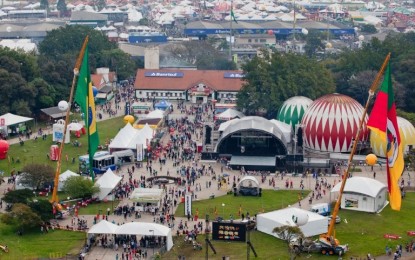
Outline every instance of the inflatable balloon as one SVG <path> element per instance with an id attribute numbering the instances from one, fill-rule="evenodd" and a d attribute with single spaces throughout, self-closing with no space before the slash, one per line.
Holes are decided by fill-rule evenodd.
<path id="1" fill-rule="evenodd" d="M 61 101 L 58 103 L 58 107 L 60 111 L 65 111 L 67 110 L 69 106 L 67 101 L 62 100 L 63 101 Z"/>
<path id="2" fill-rule="evenodd" d="M 7 141 L 4 140 L 0 140 L 0 160 L 6 159 L 7 153 L 9 149 L 9 145 Z"/>
<path id="3" fill-rule="evenodd" d="M 127 124 L 128 123 L 133 124 L 135 120 L 134 116 L 130 115 L 126 115 L 124 118 L 124 122 Z"/>
<path id="4" fill-rule="evenodd" d="M 306 224 L 307 224 L 309 217 L 307 213 L 302 210 L 300 210 L 296 212 L 295 213 L 292 217 L 293 222 L 298 226 L 302 226 Z"/>
<path id="5" fill-rule="evenodd" d="M 377 162 L 377 156 L 374 154 L 368 154 L 366 157 L 366 164 L 370 166 L 372 166 L 376 164 Z"/>

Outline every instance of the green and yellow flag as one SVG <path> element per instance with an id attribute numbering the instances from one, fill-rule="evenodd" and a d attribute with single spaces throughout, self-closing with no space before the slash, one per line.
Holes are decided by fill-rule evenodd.
<path id="1" fill-rule="evenodd" d="M 387 145 L 386 153 L 388 189 L 391 208 L 394 210 L 400 210 L 401 206 L 401 194 L 399 185 L 399 181 L 404 169 L 404 162 L 402 145 L 397 120 L 396 109 L 392 84 L 390 65 L 388 64 L 384 75 L 384 79 L 375 101 L 374 106 L 370 115 L 367 125 L 372 131 L 376 132 Z"/>
<path id="2" fill-rule="evenodd" d="M 235 15 L 232 8 L 231 9 L 231 19 L 236 23 L 238 23 L 236 19 Z"/>
<path id="3" fill-rule="evenodd" d="M 82 62 L 80 69 L 79 74 L 75 96 L 75 102 L 79 105 L 84 116 L 85 126 L 87 127 L 88 141 L 89 163 L 91 176 L 94 181 L 94 175 L 92 171 L 92 163 L 94 155 L 98 147 L 99 143 L 99 138 L 97 129 L 96 118 L 96 112 L 94 99 L 89 67 L 88 58 L 88 46 L 86 46 Z"/>

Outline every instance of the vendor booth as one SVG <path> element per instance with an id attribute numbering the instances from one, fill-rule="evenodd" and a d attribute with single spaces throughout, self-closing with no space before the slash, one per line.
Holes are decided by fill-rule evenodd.
<path id="1" fill-rule="evenodd" d="M 8 114 L 1 115 L 0 118 L 0 138 L 1 136 L 5 137 L 11 135 L 16 135 L 21 133 L 25 133 L 26 129 L 27 129 L 26 122 L 33 120 L 33 118 L 25 117 L 17 115 L 15 115 L 11 113 L 6 113 Z"/>
<path id="2" fill-rule="evenodd" d="M 135 235 L 139 238 L 136 240 L 141 240 L 143 237 L 150 238 L 154 241 L 155 237 L 165 237 L 165 244 L 159 245 L 160 246 L 164 246 L 168 252 L 173 246 L 173 242 L 171 229 L 165 226 L 159 224 L 146 222 L 131 222 L 124 224 L 120 226 L 113 224 L 105 220 L 101 220 L 101 221 L 90 228 L 88 232 L 88 237 L 90 238 L 96 235 L 104 234 L 107 235 Z M 90 241 L 88 238 L 88 245 Z M 164 242 L 164 239 L 160 240 Z M 112 246 L 111 244 L 107 246 Z"/>
<path id="3" fill-rule="evenodd" d="M 237 185 L 237 193 L 235 194 L 246 196 L 260 196 L 261 192 L 260 185 L 258 181 L 255 177 L 251 176 L 244 176 Z"/>
<path id="4" fill-rule="evenodd" d="M 166 101 L 167 100 L 161 100 L 161 101 L 155 104 L 155 108 L 161 110 L 166 111 L 164 110 L 168 110 L 171 106 L 171 103 Z"/>
<path id="5" fill-rule="evenodd" d="M 216 120 L 227 121 L 237 118 L 241 118 L 245 116 L 243 113 L 237 110 L 229 108 L 223 112 L 215 116 L 215 118 Z"/>
<path id="6" fill-rule="evenodd" d="M 328 227 L 327 223 L 328 223 L 327 217 L 324 217 L 316 213 L 297 208 L 291 207 L 287 208 L 257 215 L 257 230 L 270 235 L 274 236 L 278 238 L 277 234 L 272 232 L 274 228 L 288 225 L 291 226 L 296 226 L 293 220 L 297 216 L 301 214 L 308 214 L 308 219 L 307 223 L 299 227 L 303 233 L 305 237 L 309 237 L 325 233 L 327 232 Z"/>
<path id="7" fill-rule="evenodd" d="M 374 213 L 376 212 L 378 213 L 388 204 L 387 197 L 387 186 L 381 182 L 371 178 L 363 177 L 353 177 L 348 179 L 345 185 L 342 197 L 341 204 L 341 208 L 344 209 L 359 211 Z M 338 194 L 342 182 L 340 182 L 335 185 L 331 191 L 333 193 Z"/>
<path id="8" fill-rule="evenodd" d="M 95 194 L 94 197 L 101 201 L 105 199 L 105 198 L 109 200 L 114 200 L 114 196 L 108 196 L 117 186 L 121 181 L 122 177 L 117 175 L 113 173 L 111 169 L 108 169 L 106 173 L 105 173 L 96 181 L 95 185 L 99 187 L 100 189 L 99 193 Z"/>
<path id="9" fill-rule="evenodd" d="M 149 188 L 136 188 L 132 193 L 130 196 L 130 200 L 136 202 L 136 206 L 137 206 L 139 211 L 145 211 L 145 207 L 153 206 L 156 207 L 161 207 L 161 203 L 163 196 L 164 198 L 165 193 L 163 189 Z"/>
<path id="10" fill-rule="evenodd" d="M 149 102 L 134 102 L 131 106 L 131 108 L 134 114 L 148 114 L 151 110 L 153 107 L 153 103 Z"/>

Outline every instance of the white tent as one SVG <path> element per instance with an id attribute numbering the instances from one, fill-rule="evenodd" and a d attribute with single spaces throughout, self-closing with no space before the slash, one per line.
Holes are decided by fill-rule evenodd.
<path id="1" fill-rule="evenodd" d="M 165 111 L 157 109 L 152 111 L 148 114 L 147 114 L 146 118 L 149 119 L 156 118 L 160 118 L 160 119 L 164 117 L 164 115 Z"/>
<path id="2" fill-rule="evenodd" d="M 132 142 L 139 131 L 139 130 L 135 129 L 130 123 L 127 123 L 124 128 L 121 129 L 117 134 L 112 141 L 109 146 L 110 149 L 136 149 L 136 144 L 133 144 Z"/>
<path id="3" fill-rule="evenodd" d="M 359 211 L 370 212 L 379 212 L 388 204 L 387 197 L 387 186 L 383 183 L 371 178 L 363 177 L 352 177 L 347 180 L 343 193 L 341 203 L 341 208 Z M 333 188 L 330 192 L 339 192 L 340 188 L 342 182 L 338 182 Z"/>
<path id="4" fill-rule="evenodd" d="M 269 121 L 273 123 L 283 132 L 283 133 L 286 139 L 287 140 L 291 140 L 291 133 L 292 129 L 290 125 L 278 120 L 273 119 Z"/>
<path id="5" fill-rule="evenodd" d="M 0 116 L 0 121 L 3 121 L 4 119 L 4 125 L 7 126 L 15 125 L 21 123 L 33 120 L 33 118 L 25 117 L 17 115 L 15 115 L 11 113 L 7 113 L 5 114 Z"/>
<path id="6" fill-rule="evenodd" d="M 76 173 L 69 170 L 65 171 L 65 172 L 60 174 L 59 177 L 58 191 L 62 191 L 62 189 L 66 180 L 71 177 L 76 176 L 80 176 L 80 175 Z"/>
<path id="7" fill-rule="evenodd" d="M 243 113 L 237 110 L 229 108 L 223 112 L 217 115 L 216 118 L 220 120 L 230 120 L 236 118 L 241 118 L 245 116 Z"/>
<path id="8" fill-rule="evenodd" d="M 154 129 L 151 128 L 148 124 L 147 122 L 144 127 L 140 130 L 139 135 L 143 137 L 145 141 L 147 138 L 150 142 L 153 138 L 154 134 Z"/>
<path id="9" fill-rule="evenodd" d="M 273 236 L 278 237 L 275 233 L 272 232 L 275 227 L 285 226 L 286 225 L 293 226 L 297 225 L 293 221 L 293 216 L 297 216 L 306 213 L 308 216 L 308 222 L 304 225 L 299 227 L 301 230 L 305 236 L 305 237 L 309 237 L 321 234 L 327 232 L 328 224 L 327 218 L 315 213 L 301 209 L 292 207 L 274 211 L 262 214 L 257 215 L 257 229 L 262 232 Z"/>
<path id="10" fill-rule="evenodd" d="M 112 223 L 105 220 L 101 220 L 100 222 L 94 225 L 89 229 L 88 234 L 115 234 L 116 230 L 118 227 L 118 226 Z"/>
<path id="11" fill-rule="evenodd" d="M 165 226 L 158 224 L 154 223 L 134 222 L 130 222 L 120 226 L 116 229 L 115 233 L 120 235 L 122 234 L 127 235 L 156 236 L 163 236 L 168 238 L 166 240 L 167 244 L 167 251 L 168 251 L 173 247 L 173 243 L 171 229 Z M 326 222 L 326 227 L 327 225 L 327 220 Z"/>
<path id="12" fill-rule="evenodd" d="M 82 124 L 73 122 L 73 123 L 68 124 L 67 129 L 70 131 L 78 131 L 82 129 L 83 127 L 83 125 Z"/>
<path id="13" fill-rule="evenodd" d="M 164 195 L 164 191 L 163 189 L 149 188 L 136 188 L 132 193 L 130 196 L 130 200 L 140 203 L 141 203 L 145 204 L 150 203 L 154 205 L 160 206 L 161 201 Z"/>
<path id="14" fill-rule="evenodd" d="M 102 200 L 107 197 L 110 192 L 121 182 L 122 178 L 113 173 L 111 169 L 108 169 L 106 173 L 105 173 L 96 181 L 95 185 L 99 187 L 100 188 L 100 192 L 94 195 L 100 200 Z M 114 199 L 112 195 L 112 197 L 108 199 Z"/>

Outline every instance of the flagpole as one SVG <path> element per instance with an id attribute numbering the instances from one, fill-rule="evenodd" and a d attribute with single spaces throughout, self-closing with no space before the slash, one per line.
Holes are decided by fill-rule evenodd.
<path id="1" fill-rule="evenodd" d="M 232 15 L 233 11 L 233 0 L 231 0 L 230 13 L 230 31 L 229 48 L 229 60 L 232 61 L 232 41 L 233 29 L 233 25 L 232 21 L 233 19 Z"/>
<path id="2" fill-rule="evenodd" d="M 379 83 L 382 77 L 388 63 L 390 59 L 390 53 L 388 53 L 378 73 L 369 90 L 369 95 L 364 108 L 359 124 L 358 130 L 355 136 L 350 155 L 348 161 L 346 169 L 345 169 L 341 185 L 339 192 L 339 197 L 338 197 L 335 205 L 327 234 L 323 234 L 323 236 L 331 237 L 334 233 L 334 226 L 338 210 L 340 206 L 341 200 L 347 179 L 348 179 L 350 169 L 357 146 L 358 141 L 360 138 L 362 127 L 366 117 L 371 98 L 373 97 L 375 92 L 379 85 Z"/>
<path id="3" fill-rule="evenodd" d="M 58 189 L 59 181 L 59 177 L 61 169 L 62 153 L 63 150 L 66 137 L 68 122 L 69 124 L 70 111 L 71 105 L 73 101 L 73 96 L 74 90 L 79 72 L 80 65 L 84 55 L 85 49 L 87 45 L 88 41 L 88 37 L 87 35 L 84 41 L 80 52 L 75 64 L 74 70 L 74 74 L 71 89 L 70 88 L 69 106 L 66 112 L 65 122 L 64 126 L 63 139 L 60 145 L 58 153 L 58 158 L 57 165 L 55 173 L 54 181 L 54 185 L 52 195 L 52 197 L 50 201 L 53 205 L 55 208 L 55 206 L 59 201 L 57 193 Z"/>

